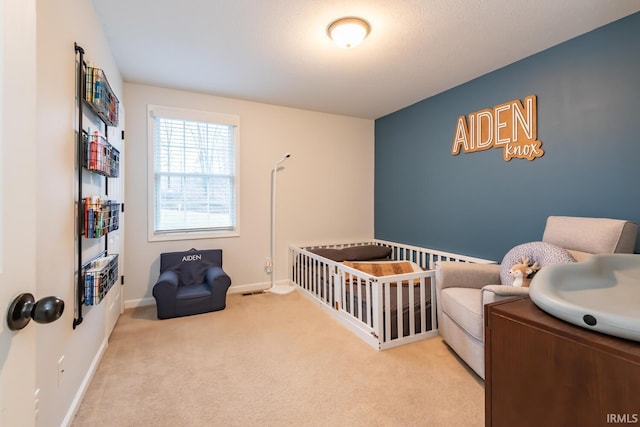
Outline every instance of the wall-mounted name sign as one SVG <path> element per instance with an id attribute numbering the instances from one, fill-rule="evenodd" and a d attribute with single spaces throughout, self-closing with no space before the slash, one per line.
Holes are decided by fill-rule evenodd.
<path id="1" fill-rule="evenodd" d="M 530 95 L 525 98 L 523 103 L 518 99 L 497 105 L 491 109 L 485 109 L 469 114 L 468 119 L 464 116 L 458 117 L 451 153 L 453 155 L 457 155 L 461 152 L 468 153 L 486 150 L 490 148 L 503 148 L 503 160 L 508 161 L 514 158 L 533 160 L 543 155 L 545 151 L 541 148 L 542 142 L 537 139 L 537 96 Z"/>

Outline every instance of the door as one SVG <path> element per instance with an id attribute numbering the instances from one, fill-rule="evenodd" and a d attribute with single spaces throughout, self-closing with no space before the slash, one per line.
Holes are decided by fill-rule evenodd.
<path id="1" fill-rule="evenodd" d="M 124 175 L 125 169 L 124 142 L 124 120 L 125 114 L 123 104 L 119 103 L 118 127 L 113 128 L 109 126 L 108 130 L 109 134 L 108 137 L 109 143 L 120 152 L 119 176 L 116 178 L 109 178 L 109 198 L 124 204 Z M 124 290 L 119 279 L 109 291 L 105 298 L 106 310 L 106 319 L 105 323 L 106 331 L 106 337 L 109 337 L 120 315 L 124 309 Z M 121 211 L 119 217 L 119 229 L 108 234 L 108 252 L 114 254 L 118 254 L 118 276 L 124 276 L 124 212 Z"/>
<path id="2" fill-rule="evenodd" d="M 35 395 L 35 327 L 32 322 L 19 332 L 9 330 L 6 321 L 8 307 L 15 296 L 26 291 L 35 295 L 36 253 L 36 232 L 35 228 L 37 203 L 35 158 L 36 136 L 35 128 L 37 119 L 36 110 L 36 0 L 0 0 L 0 229 L 0 426 L 34 426 L 37 405 Z"/>

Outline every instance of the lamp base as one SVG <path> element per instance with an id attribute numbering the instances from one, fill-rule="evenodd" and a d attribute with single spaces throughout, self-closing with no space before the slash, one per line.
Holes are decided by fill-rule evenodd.
<path id="1" fill-rule="evenodd" d="M 288 294 L 292 292 L 296 289 L 296 287 L 291 285 L 279 284 L 280 285 L 275 285 L 264 291 L 267 292 L 282 295 Z"/>

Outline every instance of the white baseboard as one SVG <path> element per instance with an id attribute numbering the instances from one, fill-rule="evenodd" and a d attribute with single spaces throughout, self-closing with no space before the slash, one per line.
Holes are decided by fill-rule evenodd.
<path id="1" fill-rule="evenodd" d="M 270 282 L 260 282 L 262 283 L 257 283 L 241 285 L 232 285 L 227 292 L 228 294 L 245 293 L 259 291 L 269 289 L 271 285 Z M 152 296 L 147 298 L 128 300 L 124 300 L 124 309 L 134 308 L 152 305 L 156 305 L 155 300 Z M 286 279 L 285 280 L 277 281 L 276 284 L 290 284 L 290 280 Z"/>
<path id="2" fill-rule="evenodd" d="M 148 298 L 139 299 L 131 300 L 125 300 L 124 303 L 124 308 L 126 309 L 130 308 L 134 308 L 152 305 L 156 305 L 155 300 L 152 296 Z"/>
<path id="3" fill-rule="evenodd" d="M 228 291 L 228 294 L 242 293 L 246 293 L 258 291 L 268 290 L 271 286 L 271 282 L 263 282 L 257 283 L 252 284 L 231 286 Z M 277 281 L 276 280 L 275 285 L 292 285 L 292 282 L 288 279 Z"/>
<path id="4" fill-rule="evenodd" d="M 245 293 L 260 291 L 267 289 L 271 286 L 269 282 L 258 283 L 241 285 L 232 285 L 227 292 L 228 294 Z"/>
<path id="5" fill-rule="evenodd" d="M 92 380 L 95 374 L 108 345 L 108 337 L 102 343 L 91 364 L 74 397 L 65 417 L 61 423 L 61 427 L 67 427 L 71 425 L 76 414 Z"/>

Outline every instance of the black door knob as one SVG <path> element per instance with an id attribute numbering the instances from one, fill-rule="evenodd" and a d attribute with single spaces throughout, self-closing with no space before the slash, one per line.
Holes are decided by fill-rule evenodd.
<path id="1" fill-rule="evenodd" d="M 19 330 L 25 327 L 32 319 L 38 323 L 50 323 L 60 318 L 64 310 L 64 301 L 58 297 L 52 296 L 43 298 L 36 302 L 33 295 L 29 293 L 24 293 L 17 296 L 10 305 L 7 315 L 7 321 L 9 329 L 14 330 Z"/>

